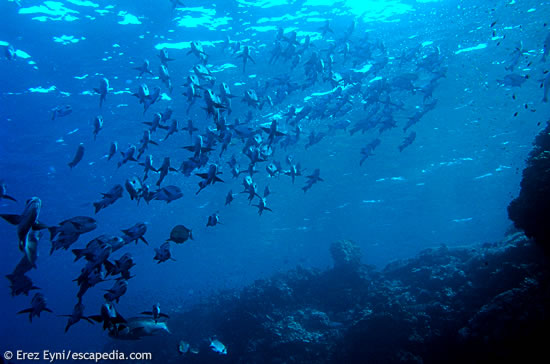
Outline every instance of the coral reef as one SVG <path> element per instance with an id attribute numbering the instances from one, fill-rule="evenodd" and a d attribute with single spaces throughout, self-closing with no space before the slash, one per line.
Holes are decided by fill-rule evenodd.
<path id="1" fill-rule="evenodd" d="M 156 362 L 223 363 L 380 363 L 407 362 L 411 363 L 488 362 L 533 358 L 544 353 L 542 329 L 549 326 L 549 318 L 545 311 L 550 302 L 550 276 L 544 255 L 540 254 L 541 248 L 520 233 L 514 233 L 501 242 L 467 247 L 427 249 L 412 259 L 393 262 L 381 271 L 358 264 L 353 275 L 340 269 L 341 265 L 356 261 L 357 248 L 352 248 L 350 255 L 341 255 L 342 241 L 332 245 L 331 252 L 336 251 L 335 268 L 325 271 L 298 268 L 270 279 L 258 281 L 239 292 L 227 292 L 215 295 L 187 312 L 171 314 L 170 325 L 172 336 L 149 338 L 139 343 L 139 347 L 152 350 Z M 215 337 L 227 347 L 227 355 L 219 355 L 208 348 L 209 338 Z M 199 349 L 198 354 L 187 353 L 182 356 L 175 350 L 181 339 Z M 119 350 L 135 350 L 135 343 L 124 344 L 112 343 Z"/>
<path id="2" fill-rule="evenodd" d="M 524 169 L 521 184 L 521 190 L 519 196 L 510 203 L 508 207 L 508 214 L 510 218 L 514 223 L 516 227 L 523 230 L 527 236 L 532 238 L 538 243 L 545 246 L 547 251 L 550 240 L 550 226 L 548 223 L 550 220 L 550 122 L 544 130 L 539 133 L 535 140 L 533 150 L 531 151 L 527 160 L 527 167 Z"/>

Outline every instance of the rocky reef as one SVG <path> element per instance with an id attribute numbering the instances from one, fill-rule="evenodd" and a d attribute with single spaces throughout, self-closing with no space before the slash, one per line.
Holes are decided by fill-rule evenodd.
<path id="1" fill-rule="evenodd" d="M 550 319 L 545 309 L 550 303 L 550 275 L 539 245 L 535 244 L 521 233 L 514 233 L 501 242 L 452 249 L 444 246 L 424 251 L 412 259 L 393 262 L 381 271 L 358 263 L 359 249 L 353 242 L 341 241 L 330 246 L 335 268 L 323 271 L 300 268 L 255 283 L 240 291 L 218 294 L 187 312 L 172 314 L 169 324 L 172 334 L 164 337 L 152 337 L 137 343 L 112 343 L 117 349 L 127 351 L 146 348 L 154 353 L 154 362 L 223 363 L 376 363 L 507 362 L 514 359 L 523 362 L 544 354 L 546 332 Z M 220 354 L 209 347 L 213 337 L 225 345 L 228 354 Z M 177 353 L 179 340 L 184 340 L 196 353 Z"/>
<path id="2" fill-rule="evenodd" d="M 539 133 L 535 140 L 533 149 L 530 153 L 527 160 L 527 166 L 523 172 L 520 195 L 516 199 L 512 201 L 508 207 L 508 213 L 510 218 L 514 223 L 516 227 L 523 230 L 527 236 L 532 238 L 538 243 L 544 246 L 546 250 L 550 249 L 549 243 L 550 241 L 550 212 L 550 122 L 545 129 Z"/>

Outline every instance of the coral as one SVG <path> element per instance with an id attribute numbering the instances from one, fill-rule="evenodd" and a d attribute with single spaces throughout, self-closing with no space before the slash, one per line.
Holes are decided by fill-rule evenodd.
<path id="1" fill-rule="evenodd" d="M 355 242 L 348 240 L 340 240 L 330 245 L 330 252 L 332 256 L 334 263 L 334 267 L 337 269 L 344 268 L 342 269 L 357 270 L 360 265 L 361 252 L 359 246 Z"/>
<path id="2" fill-rule="evenodd" d="M 543 131 L 536 137 L 533 150 L 530 153 L 527 160 L 527 167 L 524 169 L 521 184 L 521 190 L 519 196 L 510 203 L 508 207 L 508 213 L 509 217 L 514 223 L 516 227 L 523 230 L 528 237 L 532 238 L 538 243 L 545 246 L 549 250 L 550 236 L 550 190 L 550 122 Z"/>

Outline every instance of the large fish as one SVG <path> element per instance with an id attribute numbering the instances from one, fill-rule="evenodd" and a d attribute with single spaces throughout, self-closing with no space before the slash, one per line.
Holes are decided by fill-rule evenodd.
<path id="1" fill-rule="evenodd" d="M 40 230 L 48 227 L 38 222 L 41 206 L 41 200 L 37 197 L 33 197 L 27 201 L 24 211 L 20 215 L 14 214 L 0 214 L 1 217 L 12 225 L 17 225 L 17 232 L 19 249 L 26 254 L 28 260 L 32 263 L 33 261 L 28 245 L 29 243 L 29 239 L 33 239 L 30 235 L 32 230 Z"/>
<path id="2" fill-rule="evenodd" d="M 118 324 L 112 329 L 109 332 L 109 337 L 120 340 L 138 340 L 145 336 L 151 336 L 162 332 L 171 333 L 165 322 L 155 322 L 153 318 L 134 317 L 127 319 L 127 323 Z"/>

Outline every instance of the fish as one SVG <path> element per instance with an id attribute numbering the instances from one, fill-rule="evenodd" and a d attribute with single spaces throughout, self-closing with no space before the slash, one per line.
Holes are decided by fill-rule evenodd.
<path id="1" fill-rule="evenodd" d="M 100 81 L 99 87 L 94 89 L 95 92 L 100 95 L 100 99 L 99 104 L 100 108 L 102 107 L 103 103 L 104 102 L 109 91 L 109 80 L 106 78 L 102 78 Z"/>
<path id="2" fill-rule="evenodd" d="M 143 190 L 142 184 L 138 177 L 134 177 L 127 179 L 125 182 L 125 186 L 126 190 L 130 196 L 131 201 L 132 200 L 137 200 L 138 202 L 142 195 L 142 188 Z"/>
<path id="3" fill-rule="evenodd" d="M 381 142 L 379 138 L 376 138 L 366 146 L 361 149 L 361 152 L 362 158 L 360 161 L 360 167 L 368 157 L 375 155 L 373 153 L 375 149 L 379 146 Z"/>
<path id="4" fill-rule="evenodd" d="M 510 73 L 505 76 L 502 80 L 497 80 L 498 83 L 504 86 L 513 87 L 521 87 L 523 84 L 529 77 L 528 75 L 524 76 L 518 75 L 520 74 Z"/>
<path id="5" fill-rule="evenodd" d="M 176 225 L 171 231 L 169 239 L 165 240 L 168 242 L 169 241 L 175 242 L 177 244 L 182 244 L 189 239 L 193 240 L 192 230 L 187 228 L 183 225 Z"/>
<path id="6" fill-rule="evenodd" d="M 208 221 L 207 222 L 206 227 L 213 226 L 218 225 L 216 224 L 221 224 L 218 213 L 214 213 L 208 217 Z"/>
<path id="7" fill-rule="evenodd" d="M 168 174 L 171 170 L 173 172 L 177 172 L 178 171 L 174 168 L 170 166 L 170 157 L 165 157 L 162 164 L 160 168 L 156 169 L 160 174 L 159 178 L 156 184 L 159 188 L 161 184 L 164 179 Z"/>
<path id="8" fill-rule="evenodd" d="M 142 123 L 151 126 L 151 127 L 149 130 L 151 133 L 156 131 L 158 128 L 165 129 L 165 130 L 169 128 L 168 127 L 163 125 L 161 125 L 162 115 L 161 113 L 155 113 L 155 115 L 153 117 L 153 121 L 149 122 L 144 122 Z"/>
<path id="9" fill-rule="evenodd" d="M 62 106 L 58 106 L 52 109 L 51 112 L 51 120 L 55 120 L 55 119 L 60 117 L 64 117 L 71 114 L 73 110 L 71 105 L 66 105 Z"/>
<path id="10" fill-rule="evenodd" d="M 542 88 L 543 86 L 543 97 L 542 102 L 548 102 L 548 95 L 550 88 L 550 71 L 542 81 L 541 86 Z"/>
<path id="11" fill-rule="evenodd" d="M 46 312 L 53 313 L 53 311 L 47 307 L 45 299 L 43 293 L 35 293 L 31 301 L 31 307 L 20 311 L 19 310 L 18 314 L 22 314 L 29 313 L 29 320 L 32 324 L 32 317 L 36 317 L 40 318 L 40 314 L 45 311 Z"/>
<path id="12" fill-rule="evenodd" d="M 266 210 L 272 212 L 274 211 L 268 207 L 267 208 L 267 204 L 266 197 L 262 197 L 259 199 L 259 203 L 256 205 L 252 205 L 258 208 L 258 214 L 261 216 L 264 210 Z"/>
<path id="13" fill-rule="evenodd" d="M 149 73 L 147 74 L 153 75 L 153 73 L 150 68 L 149 60 L 145 58 L 141 66 L 137 67 L 135 67 L 132 69 L 139 71 L 139 76 L 137 77 L 142 77 L 144 73 Z"/>
<path id="14" fill-rule="evenodd" d="M 225 202 L 225 206 L 226 205 L 232 204 L 230 203 L 234 200 L 234 196 L 231 189 L 226 196 Z"/>
<path id="15" fill-rule="evenodd" d="M 159 51 L 159 55 L 158 55 L 162 64 L 166 66 L 168 62 L 173 61 L 175 60 L 171 58 L 169 58 L 167 49 L 165 48 L 164 48 Z"/>
<path id="16" fill-rule="evenodd" d="M 118 166 L 119 168 L 123 165 L 127 163 L 128 161 L 132 161 L 137 162 L 137 159 L 133 156 L 135 155 L 137 150 L 135 146 L 136 145 L 130 145 L 126 151 L 127 152 L 121 152 L 122 158 L 122 160 L 118 162 Z"/>
<path id="17" fill-rule="evenodd" d="M 98 323 L 103 323 L 103 330 L 109 330 L 113 328 L 118 324 L 122 324 L 127 322 L 116 310 L 112 302 L 107 302 L 102 304 L 99 315 L 93 315 L 88 317 Z"/>
<path id="18" fill-rule="evenodd" d="M 143 315 L 147 315 L 152 316 L 156 323 L 157 321 L 158 323 L 159 318 L 168 318 L 170 317 L 166 314 L 160 312 L 160 304 L 158 303 L 156 303 L 153 307 L 151 311 L 145 311 L 140 313 Z"/>
<path id="19" fill-rule="evenodd" d="M 103 126 L 103 117 L 99 115 L 94 118 L 94 129 L 93 133 L 95 142 L 97 135 L 102 128 Z"/>
<path id="20" fill-rule="evenodd" d="M 33 197 L 27 201 L 24 210 L 20 215 L 14 214 L 0 214 L 0 216 L 9 223 L 17 226 L 18 245 L 20 250 L 26 255 L 28 260 L 32 263 L 33 259 L 30 255 L 31 253 L 28 249 L 29 239 L 35 239 L 37 236 L 30 237 L 31 230 L 41 230 L 47 228 L 47 226 L 43 224 L 38 220 L 42 204 L 41 198 Z"/>
<path id="21" fill-rule="evenodd" d="M 203 179 L 199 184 L 199 190 L 195 193 L 197 194 L 201 191 L 207 186 L 211 184 L 213 185 L 217 182 L 223 182 L 221 183 L 225 182 L 220 178 L 217 176 L 222 173 L 218 170 L 218 166 L 215 164 L 210 164 L 209 168 L 207 173 L 196 173 L 196 177 L 197 175 Z"/>
<path id="22" fill-rule="evenodd" d="M 162 188 L 154 192 L 152 196 L 152 199 L 156 200 L 165 201 L 169 203 L 182 197 L 184 195 L 183 194 L 180 188 L 176 186 L 168 186 L 163 188 Z"/>
<path id="23" fill-rule="evenodd" d="M 413 131 L 408 135 L 398 147 L 399 151 L 401 152 L 407 147 L 413 143 L 416 138 L 416 133 Z"/>
<path id="24" fill-rule="evenodd" d="M 126 323 L 115 324 L 117 325 L 109 331 L 109 336 L 114 339 L 123 340 L 138 340 L 146 336 L 152 336 L 158 333 L 171 333 L 166 323 L 167 322 L 156 322 L 151 318 L 134 317 L 127 319 Z"/>
<path id="25" fill-rule="evenodd" d="M 75 324 L 81 320 L 85 320 L 92 324 L 94 324 L 93 323 L 90 318 L 84 316 L 84 308 L 85 308 L 81 301 L 80 301 L 74 306 L 73 311 L 70 315 L 60 315 L 58 316 L 64 317 L 68 317 L 67 325 L 66 325 L 65 329 L 65 333 L 68 333 L 67 332 L 71 326 Z"/>
<path id="26" fill-rule="evenodd" d="M 84 155 L 85 148 L 83 143 L 80 143 L 73 158 L 71 162 L 67 163 L 70 168 L 71 169 L 75 167 L 82 159 Z"/>
<path id="27" fill-rule="evenodd" d="M 169 90 L 171 94 L 172 91 L 172 85 L 170 76 L 169 72 L 167 68 L 164 64 L 161 64 L 159 67 L 159 77 L 164 84 Z"/>
<path id="28" fill-rule="evenodd" d="M 173 120 L 170 127 L 169 128 L 165 137 L 164 140 L 165 142 L 168 138 L 168 137 L 175 133 L 179 131 L 178 121 L 177 120 Z"/>
<path id="29" fill-rule="evenodd" d="M 170 248 L 169 242 L 164 242 L 159 248 L 155 248 L 155 255 L 153 259 L 157 260 L 157 264 L 159 264 L 168 260 L 176 260 L 172 258 Z"/>
<path id="30" fill-rule="evenodd" d="M 223 343 L 217 339 L 215 338 L 211 338 L 210 341 L 210 346 L 209 346 L 211 350 L 221 355 L 227 355 L 227 349 Z"/>
<path id="31" fill-rule="evenodd" d="M 247 63 L 248 60 L 252 61 L 254 64 L 256 63 L 250 54 L 250 47 L 248 46 L 244 46 L 242 51 L 241 52 L 237 57 L 238 58 L 242 57 L 243 59 L 243 73 L 245 73 L 245 70 Z"/>
<path id="32" fill-rule="evenodd" d="M 111 302 L 115 301 L 118 303 L 121 296 L 122 296 L 126 293 L 128 284 L 126 280 L 124 279 L 117 279 L 111 289 L 107 290 L 106 289 L 107 293 L 104 294 L 104 298 L 109 302 Z"/>
<path id="33" fill-rule="evenodd" d="M 118 149 L 118 144 L 115 140 L 115 142 L 112 142 L 110 146 L 109 153 L 107 155 L 107 159 L 109 160 L 117 153 Z"/>
<path id="34" fill-rule="evenodd" d="M 94 218 L 86 216 L 76 216 L 62 221 L 56 226 L 51 226 L 47 228 L 50 233 L 50 240 L 54 238 L 57 234 L 71 234 L 75 233 L 80 235 L 94 230 L 97 228 L 97 222 Z"/>
<path id="35" fill-rule="evenodd" d="M 205 53 L 203 48 L 200 42 L 194 41 L 192 41 L 190 45 L 190 51 L 187 52 L 187 55 L 193 54 L 202 62 L 200 63 L 206 64 L 207 62 L 208 55 Z"/>
<path id="36" fill-rule="evenodd" d="M 94 208 L 96 213 L 105 208 L 111 205 L 121 198 L 123 194 L 123 189 L 122 185 L 118 184 L 106 193 L 102 193 L 103 198 L 99 201 L 93 203 Z"/>
<path id="37" fill-rule="evenodd" d="M 312 175 L 307 176 L 307 178 L 306 185 L 301 189 L 305 192 L 304 193 L 312 187 L 313 185 L 314 184 L 320 181 L 324 181 L 320 176 L 320 169 L 315 169 Z"/>
<path id="38" fill-rule="evenodd" d="M 139 240 L 143 241 L 146 245 L 150 245 L 147 241 L 144 236 L 147 230 L 147 226 L 143 223 L 137 223 L 131 227 L 127 229 L 122 230 L 123 234 L 122 238 L 127 244 L 133 241 L 137 244 Z"/>
<path id="39" fill-rule="evenodd" d="M 107 275 L 115 276 L 120 274 L 121 277 L 127 280 L 132 277 L 129 271 L 135 264 L 132 255 L 129 253 L 125 253 L 124 255 L 113 263 L 106 261 L 105 267 L 107 271 Z M 123 246 L 127 244 L 120 238 Z M 113 247 L 113 251 L 115 250 Z"/>
<path id="40" fill-rule="evenodd" d="M 17 54 L 15 49 L 13 45 L 9 44 L 4 47 L 4 54 L 6 59 L 10 61 L 12 61 L 16 59 L 17 58 Z"/>
<path id="41" fill-rule="evenodd" d="M 145 181 L 148 177 L 149 170 L 150 171 L 158 172 L 158 170 L 157 169 L 153 167 L 152 155 L 147 155 L 144 163 L 140 163 L 138 164 L 144 167 L 144 176 L 143 181 Z"/>
<path id="42" fill-rule="evenodd" d="M 0 181 L 0 200 L 5 199 L 17 202 L 17 200 L 13 197 L 7 194 L 7 187 L 5 182 L 1 180 Z"/>
<path id="43" fill-rule="evenodd" d="M 10 282 L 11 295 L 13 296 L 22 295 L 20 294 L 28 295 L 31 290 L 36 290 L 41 288 L 34 286 L 32 281 L 29 277 L 24 274 L 16 274 L 12 273 L 5 276 Z M 27 261 L 25 257 L 23 258 Z"/>

